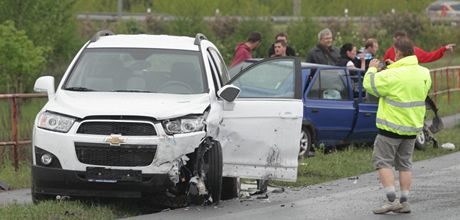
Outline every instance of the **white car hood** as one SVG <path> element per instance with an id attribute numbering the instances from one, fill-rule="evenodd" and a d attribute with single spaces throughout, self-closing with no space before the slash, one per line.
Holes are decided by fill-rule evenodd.
<path id="1" fill-rule="evenodd" d="M 159 120 L 178 117 L 190 114 L 202 114 L 211 102 L 207 93 L 187 95 L 155 93 L 137 93 L 115 92 L 79 92 L 60 90 L 53 99 L 49 101 L 45 107 L 45 110 L 51 111 L 80 118 L 95 115 L 107 115 L 140 116 L 153 117 Z"/>

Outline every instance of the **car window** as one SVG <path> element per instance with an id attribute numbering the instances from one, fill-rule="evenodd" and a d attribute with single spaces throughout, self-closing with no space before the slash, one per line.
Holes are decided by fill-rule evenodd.
<path id="1" fill-rule="evenodd" d="M 364 78 L 364 74 L 365 74 L 363 70 L 355 69 L 349 69 L 350 76 L 352 89 L 353 98 L 355 99 L 359 99 L 361 102 L 366 103 L 378 103 L 378 97 L 372 95 L 365 90 L 362 85 Z"/>
<path id="2" fill-rule="evenodd" d="M 349 93 L 347 87 L 347 77 L 345 70 L 341 69 L 322 69 L 315 74 L 317 74 L 316 79 L 311 86 L 310 92 L 307 97 L 310 99 L 321 99 L 344 100 L 349 100 Z"/>
<path id="3" fill-rule="evenodd" d="M 218 69 L 219 75 L 220 75 L 220 79 L 222 84 L 226 84 L 229 80 L 229 74 L 226 66 L 225 63 L 219 54 L 215 49 L 211 48 L 208 49 L 208 50 L 211 55 L 211 57 L 215 64 Z"/>
<path id="4" fill-rule="evenodd" d="M 193 51 L 181 51 L 173 50 L 114 48 L 104 49 L 88 48 L 82 55 L 72 70 L 64 85 L 64 89 L 73 90 L 78 89 L 90 91 L 119 92 L 149 92 L 179 94 L 195 94 L 204 92 L 205 82 L 200 53 Z"/>
<path id="5" fill-rule="evenodd" d="M 249 62 L 246 61 L 242 62 L 230 68 L 229 71 L 230 78 L 232 78 L 242 70 L 246 68 L 252 64 L 253 64 L 253 62 Z"/>
<path id="6" fill-rule="evenodd" d="M 246 97 L 265 97 L 269 98 L 273 97 L 292 98 L 294 97 L 294 77 L 295 63 L 291 60 L 286 60 L 279 59 L 275 60 L 271 60 L 255 66 L 245 72 L 233 81 L 234 85 L 238 86 L 241 90 L 239 97 L 243 98 Z"/>

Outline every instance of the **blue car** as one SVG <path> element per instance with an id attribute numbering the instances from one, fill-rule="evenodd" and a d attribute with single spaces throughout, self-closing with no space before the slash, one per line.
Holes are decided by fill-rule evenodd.
<path id="1" fill-rule="evenodd" d="M 358 70 L 351 70 L 344 67 L 314 64 L 310 63 L 301 63 L 303 82 L 302 86 L 304 109 L 303 116 L 302 137 L 300 141 L 299 157 L 311 150 L 312 144 L 319 146 L 322 144 L 329 146 L 347 145 L 353 143 L 361 144 L 365 143 L 368 144 L 373 142 L 377 133 L 377 129 L 375 126 L 375 121 L 378 104 L 378 98 L 366 93 L 362 86 L 363 72 Z M 251 68 L 251 64 L 258 62 L 260 60 L 255 59 L 248 60 L 233 67 L 229 71 L 231 76 L 246 68 Z M 286 79 L 284 85 L 291 85 L 288 82 L 293 79 Z M 283 85 L 278 85 L 278 89 L 283 90 Z M 249 96 L 252 94 L 245 94 Z"/>
<path id="2" fill-rule="evenodd" d="M 365 92 L 362 86 L 362 82 L 364 74 L 363 70 L 355 70 L 344 67 L 306 63 L 301 63 L 302 78 L 303 103 L 304 107 L 302 133 L 300 143 L 299 157 L 302 157 L 311 151 L 313 145 L 318 146 L 322 144 L 326 146 L 333 146 L 348 145 L 352 143 L 359 144 L 367 144 L 371 146 L 377 133 L 377 129 L 375 126 L 375 121 L 378 104 L 378 98 Z M 416 136 L 415 148 L 420 149 L 425 149 L 430 140 L 435 148 L 437 144 L 426 123 L 424 129 Z M 234 66 L 228 70 L 231 78 L 243 69 L 252 68 L 252 64 L 256 63 L 262 59 L 251 59 Z M 291 85 L 292 79 L 286 78 L 281 85 L 274 85 L 277 90 L 275 94 L 283 94 L 279 91 L 288 90 L 286 86 Z M 273 77 L 283 77 L 283 68 L 281 66 L 275 68 L 281 68 L 276 76 L 268 76 L 261 73 L 261 79 L 268 81 Z M 245 91 L 251 94 L 242 94 L 248 96 L 253 96 L 259 93 L 270 92 L 263 89 Z M 272 79 L 274 81 L 280 81 Z"/>

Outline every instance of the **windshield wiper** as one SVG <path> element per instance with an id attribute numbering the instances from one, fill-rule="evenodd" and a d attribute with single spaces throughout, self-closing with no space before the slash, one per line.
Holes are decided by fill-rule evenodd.
<path id="1" fill-rule="evenodd" d="M 67 87 L 69 88 L 64 88 L 65 90 L 74 91 L 95 91 L 95 90 L 84 87 Z"/>
<path id="2" fill-rule="evenodd" d="M 113 92 L 131 92 L 146 93 L 152 93 L 152 91 L 140 90 L 116 90 Z"/>

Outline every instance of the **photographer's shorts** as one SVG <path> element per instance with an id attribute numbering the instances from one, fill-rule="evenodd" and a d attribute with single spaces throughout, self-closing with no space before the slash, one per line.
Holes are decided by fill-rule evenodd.
<path id="1" fill-rule="evenodd" d="M 390 168 L 394 165 L 396 170 L 403 171 L 407 171 L 411 170 L 412 166 L 412 156 L 414 149 L 415 139 L 399 139 L 387 137 L 382 135 L 378 134 L 375 139 L 373 151 L 373 165 L 375 169 L 386 168 Z"/>

